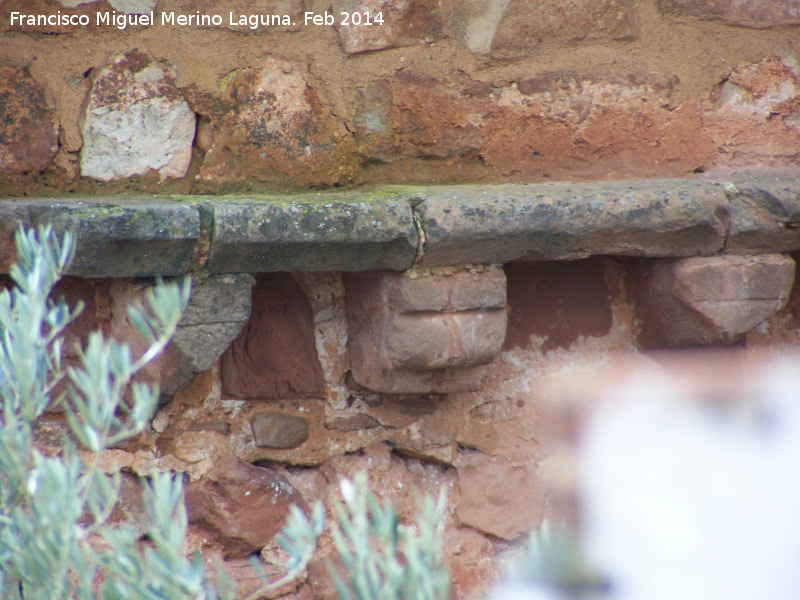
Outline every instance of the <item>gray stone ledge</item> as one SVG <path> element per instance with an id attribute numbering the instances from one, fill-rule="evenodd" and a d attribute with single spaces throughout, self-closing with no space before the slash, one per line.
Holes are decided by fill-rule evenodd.
<path id="1" fill-rule="evenodd" d="M 724 190 L 708 183 L 695 180 L 648 180 L 633 182 L 615 182 L 584 184 L 562 183 L 530 185 L 472 186 L 432 189 L 418 208 L 426 236 L 426 245 L 422 264 L 432 266 L 471 263 L 504 263 L 515 260 L 558 260 L 584 258 L 592 255 L 675 256 L 711 255 L 718 253 L 724 246 L 727 227 L 727 199 Z"/>
<path id="2" fill-rule="evenodd" d="M 87 277 L 140 277 L 160 275 L 169 276 L 185 274 L 191 270 L 195 260 L 201 228 L 199 211 L 193 205 L 177 203 L 167 198 L 91 198 L 50 200 L 46 199 L 0 200 L 0 272 L 6 273 L 16 259 L 14 234 L 20 222 L 29 227 L 50 223 L 58 234 L 69 231 L 75 236 L 77 243 L 76 255 L 68 274 Z"/>
<path id="3" fill-rule="evenodd" d="M 584 183 L 566 182 L 524 185 L 391 187 L 285 196 L 234 197 L 30 199 L 0 201 L 0 272 L 6 272 L 15 258 L 12 235 L 19 221 L 29 226 L 51 221 L 58 232 L 70 230 L 78 237 L 78 253 L 70 273 L 87 277 L 173 276 L 202 268 L 211 273 L 286 271 L 333 271 L 406 270 L 416 262 L 425 266 L 503 263 L 516 260 L 565 260 L 597 255 L 674 257 L 793 252 L 800 249 L 800 170 L 758 170 L 738 172 L 715 172 L 689 179 L 644 180 Z M 419 228 L 425 235 L 420 246 Z"/>
<path id="4" fill-rule="evenodd" d="M 402 270 L 411 268 L 417 251 L 419 238 L 414 222 L 409 197 L 389 189 L 376 194 L 363 192 L 340 193 L 299 196 L 285 199 L 213 200 L 208 203 L 213 215 L 214 228 L 207 269 L 212 272 L 325 271 Z"/>

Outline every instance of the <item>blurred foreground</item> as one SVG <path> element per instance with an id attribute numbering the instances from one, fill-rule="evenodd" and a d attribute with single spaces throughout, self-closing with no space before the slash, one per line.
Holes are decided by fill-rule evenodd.
<path id="1" fill-rule="evenodd" d="M 576 433 L 570 461 L 561 461 L 561 480 L 570 482 L 575 508 L 572 521 L 554 540 L 545 533 L 533 538 L 534 549 L 512 582 L 494 592 L 493 600 L 564 598 L 607 598 L 615 600 L 791 599 L 800 597 L 800 357 L 756 360 L 738 354 L 639 357 L 591 381 L 572 381 L 566 394 L 570 426 Z M 574 529 L 578 534 L 572 539 L 567 532 Z"/>

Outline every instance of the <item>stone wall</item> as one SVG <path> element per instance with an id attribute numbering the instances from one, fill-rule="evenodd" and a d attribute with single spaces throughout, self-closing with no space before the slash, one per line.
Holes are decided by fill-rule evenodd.
<path id="1" fill-rule="evenodd" d="M 721 167 L 797 165 L 800 128 L 799 6 L 795 0 L 753 1 L 598 0 L 593 2 L 475 0 L 261 0 L 257 2 L 188 0 L 5 0 L 0 6 L 0 93 L 3 99 L 0 138 L 0 185 L 7 195 L 146 191 L 199 192 L 290 189 L 376 183 L 471 183 L 679 176 Z M 382 14 L 383 24 L 343 25 L 342 13 L 356 13 L 373 22 Z M 282 24 L 250 26 L 239 18 L 283 15 Z M 36 23 L 35 17 L 48 15 L 73 20 Z M 218 17 L 219 25 L 197 23 L 200 17 Z M 306 19 L 307 14 L 319 15 L 322 25 Z M 196 20 L 179 26 L 180 16 Z M 326 10 L 334 24 L 324 25 Z"/>
<path id="2" fill-rule="evenodd" d="M 575 434 L 568 391 L 577 377 L 602 375 L 633 354 L 639 364 L 656 364 L 653 349 L 742 348 L 750 354 L 795 352 L 800 342 L 800 284 L 794 279 L 800 252 L 800 178 L 797 171 L 752 169 L 746 173 L 626 182 L 400 188 L 287 196 L 157 198 L 9 199 L 0 204 L 0 270 L 15 260 L 10 238 L 16 223 L 48 223 L 77 235 L 78 255 L 57 293 L 87 306 L 68 334 L 70 348 L 94 327 L 143 349 L 124 309 L 153 285 L 153 276 L 190 276 L 193 286 L 191 301 L 170 347 L 142 376 L 161 385 L 161 405 L 148 433 L 106 454 L 106 466 L 145 476 L 155 468 L 186 473 L 192 549 L 201 548 L 209 561 L 219 557 L 244 590 L 257 583 L 245 557 L 256 552 L 279 564 L 271 545 L 292 503 L 335 502 L 339 479 L 367 469 L 373 489 L 396 504 L 403 519 L 413 514 L 420 493 L 449 492 L 447 547 L 456 598 L 480 598 L 498 574 L 498 563 L 544 519 L 577 518 L 573 473 L 568 459 Z M 328 540 L 302 583 L 286 590 L 287 598 L 335 598 L 324 569 Z M 65 427 L 62 415 L 53 412 L 39 422 L 39 443 L 52 447 Z M 136 519 L 135 479 L 130 478 L 124 511 Z"/>
<path id="3" fill-rule="evenodd" d="M 800 248 L 800 7 L 795 0 L 768 2 L 433 0 L 256 0 L 0 0 L 0 273 L 15 260 L 11 234 L 18 224 L 50 223 L 77 236 L 79 253 L 59 292 L 87 307 L 69 332 L 68 348 L 95 327 L 142 348 L 123 309 L 159 277 L 191 276 L 194 294 L 174 342 L 143 376 L 162 385 L 161 406 L 148 433 L 106 454 L 106 466 L 127 473 L 121 518 L 139 518 L 135 475 L 172 468 L 186 473 L 191 530 L 188 550 L 201 549 L 210 563 L 219 556 L 244 593 L 257 584 L 246 557 L 256 552 L 280 570 L 273 539 L 292 503 L 334 502 L 339 478 L 367 469 L 373 489 L 395 503 L 403 519 L 414 513 L 418 494 L 449 490 L 447 545 L 456 599 L 482 598 L 503 560 L 543 518 L 575 518 L 574 475 L 562 452 L 575 436 L 563 397 L 576 373 L 603 374 L 628 353 L 651 364 L 651 350 L 734 347 L 753 353 L 781 354 L 800 345 L 800 285 L 794 279 Z M 326 539 L 306 578 L 284 590 L 286 599 L 335 599 L 323 562 L 331 542 Z M 11 23 L 11 14 L 55 15 L 87 17 L 89 25 Z M 40 445 L 55 446 L 65 423 L 57 411 L 37 424 Z M 170 15 L 222 15 L 220 26 L 161 24 Z M 247 20 L 230 25 L 230 15 L 287 14 L 287 22 L 252 28 Z M 341 12 L 382 13 L 384 25 L 342 26 Z M 130 18 L 125 28 L 97 22 L 97 17 Z M 303 24 L 306 11 L 322 16 L 323 25 Z"/>

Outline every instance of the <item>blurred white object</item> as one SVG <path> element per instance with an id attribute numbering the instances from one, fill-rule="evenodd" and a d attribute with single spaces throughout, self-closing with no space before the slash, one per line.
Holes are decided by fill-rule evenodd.
<path id="1" fill-rule="evenodd" d="M 800 360 L 787 361 L 761 369 L 758 375 L 741 372 L 738 362 L 715 364 L 716 380 L 698 385 L 697 379 L 676 378 L 652 369 L 613 387 L 591 410 L 577 454 L 582 538 L 588 562 L 605 575 L 611 587 L 607 597 L 616 600 L 785 600 L 800 598 Z"/>

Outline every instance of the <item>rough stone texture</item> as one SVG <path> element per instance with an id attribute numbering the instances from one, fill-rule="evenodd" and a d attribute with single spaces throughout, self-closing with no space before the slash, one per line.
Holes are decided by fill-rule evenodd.
<path id="1" fill-rule="evenodd" d="M 67 202 L 57 202 L 42 199 L 26 200 L 8 200 L 0 203 L 0 272 L 6 272 L 16 259 L 14 235 L 19 223 L 31 227 L 50 223 L 59 237 L 67 230 L 74 236 L 77 247 L 76 256 L 67 273 L 91 278 L 112 277 L 141 277 L 182 275 L 190 271 L 194 263 L 200 234 L 200 215 L 194 206 L 177 203 L 167 199 L 139 198 L 98 198 Z"/>
<path id="2" fill-rule="evenodd" d="M 222 97 L 212 99 L 207 108 L 201 105 L 196 109 L 203 114 L 208 110 L 215 133 L 213 145 L 206 155 L 199 178 L 211 181 L 228 181 L 250 177 L 265 181 L 292 181 L 296 186 L 331 185 L 346 180 L 358 162 L 352 137 L 331 114 L 318 95 L 306 82 L 299 65 L 269 57 L 260 69 L 249 69 L 238 72 Z"/>
<path id="3" fill-rule="evenodd" d="M 174 336 L 164 352 L 147 365 L 134 379 L 158 383 L 163 402 L 170 400 L 182 386 L 191 380 L 199 373 L 212 367 L 246 323 L 250 314 L 252 277 L 248 275 L 222 275 L 194 281 L 190 300 Z M 110 284 L 109 332 L 113 337 L 129 344 L 135 357 L 142 356 L 149 344 L 128 317 L 127 308 L 136 303 L 146 304 L 146 295 L 152 283 L 148 281 L 117 279 Z M 211 418 L 185 425 L 188 431 L 215 431 L 227 436 L 229 427 L 225 421 Z"/>
<path id="4" fill-rule="evenodd" d="M 800 251 L 800 177 L 796 171 L 781 171 L 757 170 L 749 172 L 739 172 L 726 179 L 721 180 L 730 202 L 730 225 L 725 247 L 726 254 L 751 254 Z"/>
<path id="5" fill-rule="evenodd" d="M 788 300 L 795 274 L 795 262 L 787 255 L 759 255 L 755 256 L 726 256 L 689 258 L 655 263 L 646 275 L 639 289 L 637 311 L 641 320 L 640 342 L 647 347 L 678 347 L 733 343 L 784 306 Z"/>
<path id="6" fill-rule="evenodd" d="M 656 180 L 637 183 L 636 188 L 625 182 L 586 184 L 559 183 L 530 186 L 488 186 L 433 188 L 427 192 L 425 202 L 418 207 L 426 237 L 423 265 L 436 266 L 452 264 L 503 263 L 522 258 L 529 260 L 556 260 L 580 258 L 596 254 L 639 256 L 689 256 L 697 254 L 714 254 L 722 248 L 725 239 L 727 202 L 724 190 L 714 185 L 682 180 Z"/>
<path id="7" fill-rule="evenodd" d="M 219 460 L 214 468 L 200 482 L 191 482 L 186 486 L 185 497 L 190 522 L 212 533 L 224 548 L 226 557 L 244 557 L 268 545 L 283 528 L 292 504 L 305 505 L 302 496 L 286 480 L 273 470 L 255 466 L 234 458 Z"/>
<path id="8" fill-rule="evenodd" d="M 145 174 L 152 170 L 157 170 L 162 178 L 179 178 L 185 175 L 190 162 L 196 119 L 176 85 L 176 72 L 164 63 L 160 63 L 139 52 L 132 52 L 127 55 L 117 57 L 112 63 L 99 71 L 94 79 L 83 125 L 83 148 L 81 152 L 81 174 L 105 181 Z"/>
<path id="9" fill-rule="evenodd" d="M 523 0 L 511 0 L 507 2 L 494 0 L 491 4 L 495 6 L 506 4 L 506 8 L 496 28 L 489 49 L 496 54 L 533 48 L 546 41 L 553 41 L 563 43 L 602 39 L 624 39 L 632 36 L 630 4 L 624 0 L 582 0 L 566 3 L 556 0 L 549 0 L 533 3 Z M 470 32 L 481 27 L 481 21 L 470 23 Z"/>
<path id="10" fill-rule="evenodd" d="M 512 52 L 531 49 L 548 42 L 562 43 L 603 39 L 623 39 L 632 36 L 630 5 L 623 0 L 576 1 L 567 3 L 556 0 L 546 0 L 534 3 L 523 0 L 482 0 L 475 2 L 460 0 L 453 4 L 454 28 L 460 41 L 474 53 L 502 55 Z"/>
<path id="11" fill-rule="evenodd" d="M 500 269 L 489 270 L 477 269 L 471 272 L 456 272 L 445 270 L 429 273 L 411 271 L 403 273 L 383 272 L 348 274 L 346 281 L 348 322 L 352 373 L 358 383 L 372 390 L 393 393 L 450 392 L 474 388 L 480 377 L 480 370 L 474 367 L 489 363 L 499 352 L 504 339 L 507 319 L 505 311 L 505 277 Z M 465 293 L 468 286 L 474 288 Z"/>
<path id="12" fill-rule="evenodd" d="M 167 350 L 171 358 L 180 366 L 178 370 L 180 376 L 173 379 L 169 384 L 162 382 L 162 393 L 170 395 L 199 372 L 210 369 L 240 332 L 250 317 L 251 303 L 251 288 L 256 281 L 248 274 L 229 274 L 227 275 L 211 275 L 206 278 L 193 281 L 191 298 L 182 318 Z"/>
<path id="13" fill-rule="evenodd" d="M 369 160 L 385 162 L 407 157 L 446 158 L 461 156 L 476 156 L 481 147 L 483 136 L 482 130 L 484 122 L 495 108 L 494 93 L 489 84 L 472 80 L 463 74 L 452 81 L 403 70 L 387 78 L 371 82 L 358 92 L 355 118 L 356 138 L 362 155 Z"/>
<path id="14" fill-rule="evenodd" d="M 324 394 L 321 368 L 316 355 L 312 313 L 308 300 L 300 287 L 289 274 L 280 273 L 259 276 L 252 294 L 253 302 L 250 320 L 222 357 L 222 375 L 225 393 L 238 398 L 322 398 Z"/>
<path id="15" fill-rule="evenodd" d="M 346 384 L 346 378 L 350 368 L 347 346 L 348 335 L 346 319 L 345 298 L 345 291 L 341 273 L 306 273 L 297 274 L 296 279 L 304 290 L 311 305 L 314 323 L 314 336 L 317 354 L 323 372 L 325 399 L 330 406 L 337 409 L 346 408 L 350 394 Z"/>
<path id="16" fill-rule="evenodd" d="M 0 65 L 0 174 L 16 174 L 44 171 L 52 162 L 58 149 L 58 128 L 55 123 L 42 89 L 33 79 L 25 68 Z"/>
<path id="17" fill-rule="evenodd" d="M 717 152 L 712 140 L 704 130 L 700 106 L 694 99 L 676 99 L 676 86 L 680 83 L 673 77 L 659 77 L 647 72 L 635 71 L 579 73 L 565 70 L 544 73 L 522 78 L 500 90 L 496 111 L 485 125 L 480 155 L 486 164 L 499 174 L 510 178 L 530 177 L 551 179 L 649 177 L 683 176 L 708 165 Z"/>
<path id="18" fill-rule="evenodd" d="M 218 14 L 223 17 L 221 27 L 240 33 L 248 33 L 296 32 L 301 30 L 303 21 L 303 0 L 191 0 L 181 13 L 189 15 L 199 11 L 201 15 L 211 15 Z M 289 16 L 292 25 L 261 25 L 259 20 L 258 26 L 254 28 L 253 21 L 248 21 L 246 25 L 239 22 L 242 17 L 249 18 L 273 15 Z M 229 14 L 233 15 L 234 24 L 232 26 Z"/>
<path id="19" fill-rule="evenodd" d="M 541 510 L 545 497 L 545 490 L 535 464 L 526 456 L 507 456 L 493 457 L 478 453 L 468 453 L 460 456 L 457 462 L 458 482 L 460 497 L 456 510 L 460 522 L 497 537 L 511 540 L 538 527 L 541 519 Z"/>
<path id="20" fill-rule="evenodd" d="M 251 422 L 256 446 L 263 448 L 294 448 L 300 446 L 308 437 L 309 426 L 307 420 L 301 417 L 278 412 L 259 412 L 252 417 Z"/>
<path id="21" fill-rule="evenodd" d="M 705 20 L 721 20 L 730 25 L 760 29 L 765 28 L 787 26 L 800 24 L 800 0 L 749 0 L 745 2 L 737 0 L 706 0 L 699 2 L 695 0 L 659 0 L 658 5 L 660 10 L 666 14 L 673 15 L 690 15 Z"/>
<path id="22" fill-rule="evenodd" d="M 533 344 L 533 339 L 541 340 L 541 352 L 562 348 L 567 349 L 582 336 L 602 337 L 609 334 L 613 324 L 612 304 L 613 296 L 606 279 L 606 266 L 603 259 L 595 257 L 580 261 L 513 263 L 503 266 L 508 280 L 509 321 L 504 349 L 509 350 L 515 347 L 525 348 Z"/>
<path id="23" fill-rule="evenodd" d="M 704 130 L 711 136 L 720 153 L 714 163 L 719 166 L 759 165 L 764 166 L 797 165 L 800 152 L 800 67 L 795 59 L 771 54 L 757 63 L 737 65 L 714 93 L 703 115 Z"/>
<path id="24" fill-rule="evenodd" d="M 437 158 L 465 166 L 478 160 L 494 174 L 507 178 L 546 179 L 605 178 L 683 175 L 706 168 L 714 162 L 718 150 L 705 128 L 699 99 L 681 97 L 679 79 L 636 70 L 581 72 L 567 69 L 524 76 L 500 86 L 460 73 L 450 77 L 405 70 L 369 82 L 357 90 L 354 120 L 356 139 L 363 158 L 380 163 L 395 163 L 413 158 Z"/>
<path id="25" fill-rule="evenodd" d="M 416 44 L 434 42 L 442 37 L 443 24 L 441 19 L 438 0 L 369 0 L 365 2 L 361 0 L 335 0 L 332 9 L 335 19 L 335 24 L 345 51 L 350 54 Z M 362 25 L 354 25 L 352 16 L 349 20 L 350 25 L 343 25 L 342 11 L 352 14 L 356 13 L 360 15 Z M 383 24 L 376 24 L 375 20 L 380 14 L 383 20 Z M 367 20 L 373 24 L 367 26 Z"/>
<path id="26" fill-rule="evenodd" d="M 261 202 L 215 201 L 211 204 L 215 223 L 212 243 L 207 268 L 213 272 L 320 271 L 391 269 L 400 270 L 410 268 L 417 250 L 418 236 L 406 195 L 387 191 L 375 193 L 379 197 L 353 201 L 349 194 L 328 194 L 297 198 L 279 198 Z"/>

